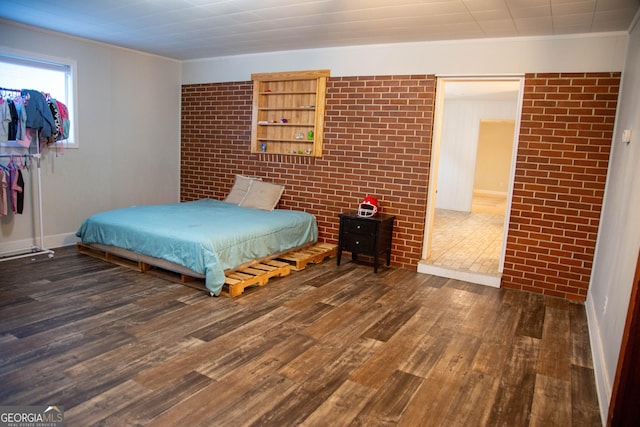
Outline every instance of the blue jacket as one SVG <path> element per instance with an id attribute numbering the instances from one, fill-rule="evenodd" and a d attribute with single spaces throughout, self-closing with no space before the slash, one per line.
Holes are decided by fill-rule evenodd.
<path id="1" fill-rule="evenodd" d="M 54 132 L 55 126 L 55 122 L 47 101 L 43 94 L 41 92 L 33 90 L 23 89 L 22 91 L 22 95 L 25 99 L 25 109 L 27 118 L 26 125 L 27 128 L 39 129 L 41 137 L 47 138 L 51 137 Z"/>

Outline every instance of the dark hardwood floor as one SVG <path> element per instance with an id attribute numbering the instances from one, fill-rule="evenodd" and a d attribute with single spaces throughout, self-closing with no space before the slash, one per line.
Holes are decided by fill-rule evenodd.
<path id="1" fill-rule="evenodd" d="M 76 253 L 75 247 L 58 248 L 53 259 L 41 256 L 0 263 L 0 405 L 63 405 L 67 426 L 111 425 L 196 426 L 295 426 L 596 426 L 600 423 L 584 305 L 517 291 L 491 288 L 399 269 L 381 268 L 373 275 L 372 268 L 344 261 L 338 268 L 333 259 L 249 290 L 236 299 L 209 297 L 206 293 L 148 274 L 128 270 Z"/>

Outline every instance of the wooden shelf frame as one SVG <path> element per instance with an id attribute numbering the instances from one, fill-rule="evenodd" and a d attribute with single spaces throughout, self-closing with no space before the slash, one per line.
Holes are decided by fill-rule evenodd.
<path id="1" fill-rule="evenodd" d="M 253 89 L 251 153 L 281 154 L 317 157 L 322 156 L 327 79 L 330 75 L 330 70 L 311 70 L 269 73 L 252 73 Z M 262 150 L 263 143 L 266 151 Z"/>

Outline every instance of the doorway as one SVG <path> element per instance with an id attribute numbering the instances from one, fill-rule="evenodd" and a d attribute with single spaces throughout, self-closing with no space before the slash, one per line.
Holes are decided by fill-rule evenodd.
<path id="1" fill-rule="evenodd" d="M 522 91 L 524 79 L 520 76 L 508 77 L 459 78 L 451 77 L 438 78 L 427 214 L 422 258 L 417 271 L 492 286 L 499 287 L 504 260 L 508 215 L 514 176 L 517 135 L 521 113 Z"/>

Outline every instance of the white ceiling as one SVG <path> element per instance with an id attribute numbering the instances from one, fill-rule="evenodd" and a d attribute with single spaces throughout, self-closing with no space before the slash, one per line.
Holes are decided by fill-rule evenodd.
<path id="1" fill-rule="evenodd" d="M 181 60 L 287 50 L 372 44 L 483 38 L 557 35 L 621 31 L 627 31 L 640 5 L 640 0 L 10 0 L 0 0 L 0 17 L 26 24 Z"/>

